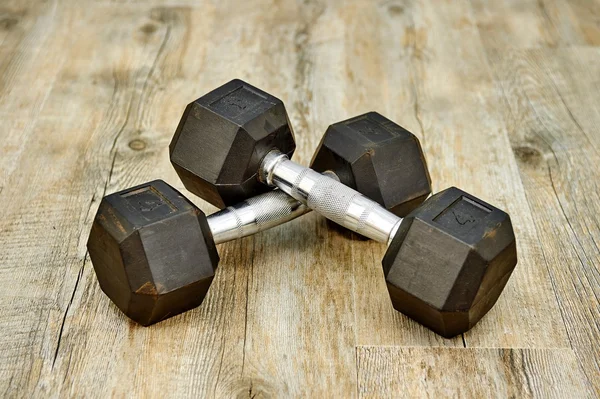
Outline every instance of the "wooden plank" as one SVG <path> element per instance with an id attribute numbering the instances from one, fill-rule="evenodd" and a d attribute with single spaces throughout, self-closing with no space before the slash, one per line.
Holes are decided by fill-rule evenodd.
<path id="1" fill-rule="evenodd" d="M 69 30 L 79 28 L 78 11 L 77 7 L 61 7 L 56 0 L 42 3 L 31 1 L 8 1 L 0 9 L 0 116 L 10 116 L 11 119 L 20 118 L 27 120 L 36 116 L 46 100 L 58 71 L 65 58 L 62 48 L 68 48 L 74 39 Z"/>
<path id="2" fill-rule="evenodd" d="M 145 25 L 152 16 L 132 8 L 94 9 L 84 6 L 85 29 L 78 30 L 78 41 L 67 51 L 69 60 L 59 74 L 39 117 L 39 123 L 26 144 L 27 150 L 0 196 L 2 206 L 0 227 L 3 231 L 0 276 L 2 309 L 9 309 L 6 333 L 11 344 L 1 352 L 2 360 L 1 385 L 9 391 L 19 389 L 40 394 L 51 392 L 90 392 L 102 384 L 114 381 L 115 371 L 122 371 L 121 367 L 112 368 L 112 360 L 124 352 L 114 352 L 127 347 L 138 353 L 141 347 L 113 344 L 127 339 L 129 326 L 120 315 L 99 291 L 89 264 L 84 264 L 87 233 L 96 207 L 105 190 L 124 130 L 130 128 L 131 106 L 137 93 L 142 92 L 149 72 L 160 50 L 163 35 L 147 38 Z M 104 353 L 103 363 L 88 362 L 83 353 L 94 353 L 94 348 Z M 124 357 L 126 365 L 138 356 Z M 99 366 L 92 372 L 88 372 L 93 365 Z"/>
<path id="3" fill-rule="evenodd" d="M 595 104 L 598 100 L 600 50 L 596 48 L 572 48 L 574 49 L 491 52 L 490 57 L 506 97 L 508 108 L 505 116 L 508 122 L 511 143 L 516 155 L 527 192 L 527 198 L 539 237 L 545 265 L 549 271 L 570 341 L 584 370 L 594 387 L 596 394 L 600 394 L 599 365 L 600 353 L 597 343 L 600 337 L 600 268 L 600 229 L 598 185 L 600 174 L 594 166 L 600 164 L 599 134 L 596 128 L 600 122 L 600 115 Z"/>
<path id="4" fill-rule="evenodd" d="M 496 349 L 474 348 L 425 348 L 373 347 L 357 347 L 359 396 L 366 398 L 393 397 L 475 397 L 574 398 L 593 397 L 590 387 L 581 371 L 572 350 L 568 349 Z"/>
<path id="5" fill-rule="evenodd" d="M 415 108 L 414 90 L 409 68 L 405 68 L 406 58 L 401 35 L 411 28 L 395 18 L 399 10 L 387 4 L 374 8 L 370 2 L 356 2 L 351 5 L 341 4 L 336 15 L 339 19 L 336 25 L 343 26 L 344 58 L 338 62 L 320 66 L 334 71 L 343 66 L 344 82 L 324 92 L 329 96 L 335 95 L 344 106 L 340 111 L 328 113 L 338 115 L 338 119 L 329 119 L 331 123 L 370 111 L 376 111 L 390 118 L 416 134 L 421 139 L 427 157 L 429 153 L 426 144 L 428 138 L 421 128 Z M 354 282 L 354 297 L 356 312 L 357 344 L 397 344 L 413 346 L 463 346 L 462 338 L 447 340 L 430 331 L 392 309 L 381 264 L 386 248 L 380 243 L 364 240 L 353 234 L 346 234 L 351 241 Z M 332 100 L 323 97 L 322 104 L 313 108 L 320 109 Z"/>
<path id="6" fill-rule="evenodd" d="M 581 44 L 587 44 L 593 46 L 600 46 L 600 1 L 596 0 L 589 1 L 587 0 L 570 0 L 565 2 L 568 6 L 572 14 L 576 19 L 576 26 L 583 40 Z"/>
<path id="7" fill-rule="evenodd" d="M 465 17 L 472 20 L 470 5 L 465 2 L 457 2 L 447 6 L 426 7 L 422 21 L 416 20 L 416 31 L 427 31 L 422 57 L 417 64 L 417 81 L 423 82 L 417 90 L 423 117 L 423 126 L 429 126 L 428 144 L 432 146 L 437 168 L 443 168 L 442 176 L 453 176 L 448 180 L 509 212 L 515 229 L 519 259 L 519 264 L 496 306 L 475 328 L 465 335 L 466 346 L 501 347 L 568 347 L 568 342 L 558 303 L 552 289 L 552 285 L 539 248 L 538 236 L 532 221 L 524 190 L 513 154 L 509 147 L 508 133 L 501 107 L 501 94 L 493 79 L 475 23 L 460 24 L 460 29 L 449 30 Z M 458 60 L 455 49 L 461 47 Z"/>
<path id="8" fill-rule="evenodd" d="M 246 294 L 237 298 L 236 307 L 246 309 L 242 318 L 233 320 L 225 338 L 227 345 L 237 345 L 239 350 L 225 353 L 222 371 L 217 382 L 216 394 L 228 397 L 235 395 L 293 396 L 328 395 L 348 397 L 355 393 L 356 383 L 352 302 L 352 277 L 347 260 L 348 252 L 343 237 L 329 231 L 323 220 L 316 215 L 309 215 L 289 225 L 249 239 L 250 260 L 245 266 L 236 261 L 235 268 L 244 268 Z M 298 148 L 294 158 L 305 164 L 311 159 L 311 149 L 306 143 L 315 143 L 328 116 L 325 108 L 322 120 L 304 111 L 314 109 L 310 92 L 320 77 L 313 75 L 310 50 L 301 47 L 329 26 L 325 16 L 330 11 L 324 1 L 300 8 L 289 1 L 271 9 L 242 8 L 239 14 L 232 16 L 230 10 L 234 7 L 246 7 L 232 3 L 224 4 L 217 19 L 230 27 L 224 41 L 220 26 L 213 33 L 222 42 L 208 53 L 207 73 L 219 77 L 239 64 L 246 67 L 236 69 L 238 76 L 282 98 L 286 104 L 295 128 Z M 246 54 L 240 62 L 239 54 Z M 324 343 L 316 348 L 316 342 Z"/>
<path id="9" fill-rule="evenodd" d="M 150 328 L 144 328 L 128 321 L 99 289 L 91 264 L 87 260 L 81 279 L 82 290 L 76 292 L 64 329 L 62 346 L 64 350 L 58 353 L 54 382 L 65 395 L 86 395 L 95 390 L 99 382 L 89 376 L 98 372 L 105 391 L 117 396 L 153 396 L 161 392 L 170 392 L 174 395 L 206 395 L 213 390 L 221 364 L 223 345 L 222 330 L 226 329 L 233 299 L 239 292 L 235 274 L 223 286 L 226 292 L 208 297 L 200 312 L 191 312 Z M 189 99 L 182 95 L 174 100 L 183 85 L 194 88 L 196 74 L 203 61 L 202 53 L 197 51 L 207 39 L 206 28 L 211 26 L 214 15 L 211 9 L 196 10 L 186 7 L 121 7 L 103 6 L 97 9 L 106 19 L 98 22 L 110 26 L 105 36 L 96 39 L 101 49 L 111 46 L 113 36 L 128 38 L 121 48 L 145 52 L 112 66 L 117 85 L 131 93 L 128 102 L 122 105 L 127 116 L 111 143 L 112 148 L 96 149 L 113 158 L 106 180 L 107 193 L 156 178 L 175 180 L 166 150 L 181 111 Z M 191 384 L 189 375 L 180 370 L 193 371 L 206 378 Z M 132 376 L 139 376 L 138 383 L 130 384 Z M 93 214 L 98 205 L 96 201 L 89 211 Z M 227 252 L 221 252 L 223 261 L 227 263 Z"/>
<path id="10" fill-rule="evenodd" d="M 136 385 L 134 393 L 145 395 L 155 392 L 226 396 L 243 392 L 264 393 L 285 392 L 298 396 L 309 388 L 311 392 L 334 392 L 333 387 L 342 395 L 355 391 L 354 335 L 351 329 L 337 330 L 340 325 L 352 326 L 353 314 L 348 312 L 351 282 L 342 282 L 351 278 L 344 267 L 330 269 L 329 254 L 344 253 L 343 237 L 333 237 L 331 241 L 324 239 L 324 251 L 315 251 L 325 232 L 315 237 L 308 232 L 325 228 L 322 221 L 314 217 L 307 220 L 301 236 L 287 226 L 257 237 L 221 246 L 220 268 L 205 303 L 198 309 L 148 329 L 130 325 L 116 334 L 101 334 L 97 331 L 98 315 L 88 318 L 88 309 L 105 307 L 109 301 L 95 288 L 99 297 L 76 293 L 67 322 L 57 364 L 67 380 L 63 389 L 79 389 L 68 393 L 88 392 L 95 382 L 88 379 L 90 370 L 99 368 L 105 371 L 106 390 L 123 395 L 130 375 L 152 376 L 152 385 Z M 114 190 L 155 177 L 157 173 L 173 176 L 164 150 L 186 102 L 232 77 L 229 71 L 239 63 L 251 64 L 256 74 L 240 76 L 272 92 L 283 91 L 283 96 L 293 96 L 294 80 L 286 76 L 274 80 L 274 64 L 296 62 L 285 58 L 294 53 L 296 30 L 288 24 L 298 16 L 295 8 L 287 8 L 271 14 L 255 11 L 228 16 L 232 5 L 225 3 L 207 17 L 207 24 L 197 24 L 201 11 L 186 9 L 170 9 L 166 24 L 171 32 L 155 62 L 147 83 L 131 98 L 129 118 L 115 144 L 116 154 L 108 190 Z M 223 45 L 211 48 L 197 61 L 199 54 L 193 50 L 215 35 Z M 101 311 L 102 317 L 117 317 L 107 324 L 123 323 L 125 319 L 110 305 L 111 312 Z M 318 353 L 306 350 L 312 342 L 320 342 L 326 339 L 332 344 L 329 349 L 321 348 Z M 92 288 L 96 282 L 87 263 L 81 284 Z M 223 31 L 220 24 L 203 34 L 213 19 L 237 28 Z M 123 353 L 122 360 L 105 370 L 115 353 Z M 96 334 L 124 343 L 108 350 L 110 344 Z M 247 36 L 254 37 L 257 51 L 248 51 Z M 174 377 L 183 367 L 188 373 L 180 376 L 189 380 L 188 384 Z M 184 346 L 173 347 L 178 337 L 185 337 Z M 273 40 L 271 31 L 274 27 L 279 33 L 278 40 Z M 272 360 L 264 361 L 265 344 Z M 131 147 L 147 147 L 137 154 Z M 118 20 L 130 15 L 117 15 L 110 17 Z M 75 366 L 70 359 L 74 356 L 80 361 Z M 166 35 L 160 27 L 155 33 Z M 277 55 L 268 59 L 263 53 Z M 203 76 L 211 76 L 210 80 L 198 79 Z M 85 341 L 85 351 L 78 351 Z M 263 326 L 280 326 L 268 330 Z M 151 344 L 154 350 L 143 350 Z M 314 14 L 307 14 L 309 22 Z"/>
<path id="11" fill-rule="evenodd" d="M 465 346 L 567 347 L 568 343 L 559 309 L 543 259 L 512 151 L 508 147 L 508 138 L 502 115 L 497 109 L 500 94 L 496 89 L 474 24 L 463 21 L 470 16 L 470 5 L 463 1 L 437 4 L 418 2 L 402 3 L 401 10 L 390 5 L 381 10 L 380 28 L 387 41 L 386 48 L 390 58 L 386 75 L 395 87 L 408 88 L 409 94 L 394 95 L 392 104 L 399 104 L 398 111 L 391 116 L 403 125 L 403 116 L 408 116 L 406 126 L 421 135 L 435 191 L 451 185 L 456 185 L 506 210 L 511 214 L 516 232 L 520 263 L 496 306 L 473 330 L 465 335 Z M 361 309 L 357 309 L 357 324 L 362 322 L 359 344 L 398 345 L 421 342 L 436 345 L 460 345 L 461 341 L 455 342 L 442 341 L 424 328 L 418 333 L 399 334 L 391 329 L 401 330 L 413 322 L 392 312 L 384 296 L 372 295 L 374 290 L 358 285 L 363 303 Z M 386 288 L 380 276 L 366 277 L 357 280 L 379 285 L 379 293 Z M 458 58 L 456 48 L 462 48 Z M 420 330 L 414 324 L 410 330 Z"/>
<path id="12" fill-rule="evenodd" d="M 6 396 L 221 396 L 370 396 L 400 393 L 484 396 L 599 396 L 599 290 L 600 239 L 598 159 L 600 152 L 598 93 L 600 72 L 595 19 L 598 2 L 546 0 L 539 2 L 430 1 L 276 2 L 268 5 L 232 0 L 199 3 L 184 0 L 57 2 L 10 1 L 0 5 L 0 251 L 0 392 Z M 385 247 L 337 229 L 315 213 L 260 235 L 220 246 L 221 264 L 205 302 L 199 308 L 146 329 L 129 322 L 99 289 L 85 246 L 92 219 L 102 195 L 159 177 L 185 192 L 168 161 L 167 147 L 185 104 L 233 77 L 241 77 L 285 100 L 299 143 L 295 160 L 307 165 L 328 124 L 370 110 L 378 111 L 413 131 L 422 140 L 436 191 L 453 183 L 510 211 L 516 229 L 520 263 L 499 303 L 474 330 L 453 340 L 444 340 L 391 309 L 380 263 Z M 211 213 L 215 208 L 191 196 L 202 209 Z"/>
<path id="13" fill-rule="evenodd" d="M 537 1 L 507 0 L 499 1 L 471 0 L 477 26 L 488 45 L 500 48 L 522 48 L 553 47 L 590 44 L 597 45 L 600 40 L 600 35 L 597 16 L 600 12 L 600 4 L 597 0 L 587 1 L 541 0 Z M 467 17 L 464 22 L 469 22 Z"/>
<path id="14" fill-rule="evenodd" d="M 209 8 L 213 7 L 215 2 L 211 0 L 86 0 L 90 3 L 99 6 L 108 6 L 117 7 L 120 5 L 141 7 L 145 9 L 152 7 L 160 8 L 164 7 L 173 8 L 196 8 L 200 9 L 205 7 Z M 245 3 L 250 7 L 257 9 L 256 5 Z"/>
<path id="15" fill-rule="evenodd" d="M 67 7 L 60 7 L 56 1 L 50 1 L 40 4 L 30 1 L 6 1 L 0 8 L 0 119 L 3 127 L 0 131 L 0 187 L 6 186 L 10 176 L 19 163 L 19 159 L 26 148 L 27 139 L 35 128 L 40 110 L 44 105 L 55 81 L 57 73 L 65 59 L 64 48 L 68 48 L 73 38 L 69 31 L 78 29 L 77 8 Z"/>

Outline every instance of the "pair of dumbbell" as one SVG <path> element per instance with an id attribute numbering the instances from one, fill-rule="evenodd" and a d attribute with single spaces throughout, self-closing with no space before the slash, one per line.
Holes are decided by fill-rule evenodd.
<path id="1" fill-rule="evenodd" d="M 485 315 L 496 302 L 517 262 L 515 239 L 509 216 L 504 212 L 454 187 L 445 190 L 426 200 L 432 190 L 427 167 L 418 139 L 405 129 L 376 113 L 369 113 L 329 126 L 308 169 L 289 160 L 295 148 L 294 136 L 283 103 L 278 99 L 240 80 L 234 80 L 210 92 L 187 106 L 170 145 L 171 161 L 187 190 L 224 209 L 208 217 L 174 188 L 159 180 L 151 182 L 107 196 L 102 201 L 91 230 L 88 248 L 101 288 L 126 315 L 142 325 L 150 325 L 200 305 L 209 287 L 219 260 L 215 245 L 252 234 L 286 222 L 313 209 L 329 219 L 355 232 L 389 245 L 383 260 L 384 272 L 393 307 L 444 337 L 450 337 L 467 331 Z"/>

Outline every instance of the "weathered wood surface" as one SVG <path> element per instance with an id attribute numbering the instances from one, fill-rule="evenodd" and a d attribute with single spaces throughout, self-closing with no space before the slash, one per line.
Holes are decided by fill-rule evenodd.
<path id="1" fill-rule="evenodd" d="M 4 0 L 0 4 L 0 340 L 0 393 L 7 397 L 51 396 L 300 397 L 457 396 L 600 397 L 600 0 L 534 0 L 278 1 L 204 0 L 130 1 Z M 285 100 L 298 140 L 297 160 L 307 165 L 326 125 L 364 111 L 377 110 L 414 132 L 422 140 L 436 191 L 454 184 L 510 211 L 516 229 L 520 263 L 497 305 L 471 332 L 451 340 L 442 339 L 391 309 L 380 265 L 384 246 L 339 232 L 314 213 L 262 234 L 220 246 L 221 264 L 207 298 L 200 308 L 146 329 L 129 322 L 100 291 L 84 246 L 101 196 L 158 177 L 184 190 L 168 162 L 167 147 L 185 103 L 233 77 L 245 79 Z M 213 212 L 212 206 L 196 201 L 205 211 Z"/>

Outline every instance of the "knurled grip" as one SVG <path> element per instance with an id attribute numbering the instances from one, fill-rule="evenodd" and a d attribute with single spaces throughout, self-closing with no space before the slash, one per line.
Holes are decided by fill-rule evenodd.
<path id="1" fill-rule="evenodd" d="M 310 210 L 306 205 L 278 189 L 267 193 L 250 198 L 242 202 L 224 209 L 207 217 L 213 237 L 213 241 L 217 244 L 251 235 L 268 229 L 284 223 L 302 215 Z"/>
<path id="2" fill-rule="evenodd" d="M 313 187 L 308 193 L 306 201 L 308 207 L 334 222 L 360 234 L 387 243 L 392 226 L 398 218 L 394 217 L 390 222 L 380 210 L 386 211 L 377 203 L 341 183 L 326 176 L 321 175 L 314 183 Z"/>
<path id="3" fill-rule="evenodd" d="M 292 219 L 294 217 L 309 211 L 306 206 L 280 190 L 274 190 L 272 192 L 250 198 L 246 200 L 248 204 L 254 211 L 256 223 L 259 227 L 259 231 L 263 231 Z"/>
<path id="4" fill-rule="evenodd" d="M 311 190 L 309 191 L 306 199 L 308 207 L 312 209 L 336 223 L 343 225 L 350 208 L 360 194 L 344 185 L 322 175 L 314 184 Z M 363 223 L 357 223 L 354 229 L 359 234 Z M 364 220 L 367 216 L 362 211 L 360 219 Z M 302 177 L 306 179 L 306 172 Z"/>
<path id="5" fill-rule="evenodd" d="M 327 218 L 353 231 L 381 242 L 388 242 L 400 223 L 401 219 L 370 199 L 336 180 L 290 161 L 286 156 L 276 151 L 272 151 L 265 158 L 262 165 L 261 178 L 267 184 L 274 185 Z"/>

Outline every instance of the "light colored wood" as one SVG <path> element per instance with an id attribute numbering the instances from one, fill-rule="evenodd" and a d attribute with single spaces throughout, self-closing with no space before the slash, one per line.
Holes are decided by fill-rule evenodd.
<path id="1" fill-rule="evenodd" d="M 459 1 L 450 3 L 416 5 L 412 14 L 415 21 L 413 45 L 423 56 L 415 58 L 411 66 L 415 71 L 415 90 L 426 138 L 425 144 L 428 158 L 433 160 L 430 167 L 435 188 L 440 189 L 449 184 L 457 186 L 505 209 L 510 213 L 518 240 L 519 264 L 495 308 L 472 330 L 465 334 L 465 346 L 481 347 L 566 347 L 568 343 L 548 273 L 536 248 L 537 244 L 525 195 L 508 138 L 503 116 L 500 112 L 496 88 L 468 2 Z M 455 52 L 460 46 L 460 58 Z"/>
<path id="2" fill-rule="evenodd" d="M 0 4 L 0 340 L 0 392 L 5 396 L 265 397 L 486 396 L 583 397 L 600 396 L 600 303 L 600 225 L 599 214 L 600 96 L 599 2 L 595 1 L 436 1 L 218 1 L 12 1 Z M 449 341 L 440 337 L 391 309 L 380 265 L 385 247 L 335 228 L 314 213 L 267 232 L 220 246 L 221 263 L 207 297 L 201 307 L 146 329 L 128 321 L 99 289 L 85 246 L 91 222 L 103 195 L 159 177 L 186 193 L 169 163 L 167 148 L 185 103 L 234 77 L 245 79 L 285 100 L 299 147 L 294 159 L 306 165 L 328 124 L 370 110 L 380 111 L 421 138 L 436 191 L 454 184 L 510 212 L 518 239 L 519 265 L 496 306 L 471 332 Z M 189 195 L 205 212 L 216 208 Z"/>
<path id="3" fill-rule="evenodd" d="M 395 95 L 392 101 L 381 100 L 399 107 L 399 113 L 390 115 L 411 130 L 420 133 L 435 190 L 455 185 L 510 211 L 518 238 L 519 266 L 495 308 L 470 332 L 464 336 L 464 346 L 501 347 L 568 347 L 568 342 L 550 279 L 541 254 L 537 249 L 538 242 L 508 138 L 503 116 L 497 107 L 497 90 L 475 25 L 468 2 L 460 1 L 450 3 L 425 4 L 421 3 L 403 4 L 402 12 L 383 9 L 379 24 L 387 41 L 385 48 L 394 61 L 384 75 L 393 79 L 392 87 L 408 88 L 410 92 L 403 96 Z M 420 345 L 416 338 L 422 334 L 435 345 L 463 345 L 460 336 L 455 342 L 443 340 L 391 310 L 380 268 L 363 268 L 363 274 L 372 269 L 372 276 L 356 279 L 362 304 L 357 315 L 357 325 L 364 322 L 358 344 L 407 345 Z M 378 264 L 384 250 L 380 247 L 367 255 L 363 252 L 361 261 L 367 264 Z M 371 317 L 375 312 L 384 323 L 376 323 L 377 334 L 371 334 L 373 323 Z M 376 285 L 381 296 L 370 294 Z M 456 57 L 456 48 L 461 48 L 462 59 Z M 398 318 L 409 328 L 399 326 Z M 367 280 L 370 285 L 360 285 Z M 380 48 L 372 51 L 385 51 Z"/>
<path id="4" fill-rule="evenodd" d="M 600 229 L 598 185 L 600 174 L 595 166 L 600 164 L 600 135 L 596 128 L 600 122 L 600 114 L 594 103 L 597 99 L 600 53 L 599 49 L 573 48 L 561 50 L 539 50 L 507 52 L 490 56 L 496 61 L 496 72 L 504 90 L 509 107 L 506 113 L 512 144 L 515 151 L 544 257 L 543 263 L 550 273 L 554 290 L 560 305 L 560 310 L 571 344 L 584 370 L 597 392 L 600 392 L 600 366 L 598 362 L 600 351 L 597 343 L 600 338 L 599 322 L 600 318 L 600 254 L 598 240 Z M 516 71 L 508 77 L 507 70 Z"/>
<path id="5" fill-rule="evenodd" d="M 548 349 L 418 348 L 380 347 L 358 346 L 357 353 L 359 396 L 366 398 L 391 397 L 483 397 L 487 398 L 528 397 L 542 398 L 592 397 L 592 393 L 582 374 L 572 350 L 568 349 Z"/>
<path id="6" fill-rule="evenodd" d="M 573 1 L 553 0 L 526 1 L 512 0 L 499 1 L 471 0 L 478 27 L 482 33 L 482 38 L 490 45 L 501 48 L 565 47 L 576 45 L 598 45 L 600 38 L 600 28 L 598 24 L 598 16 L 600 12 L 600 3 L 596 0 L 577 0 Z"/>

